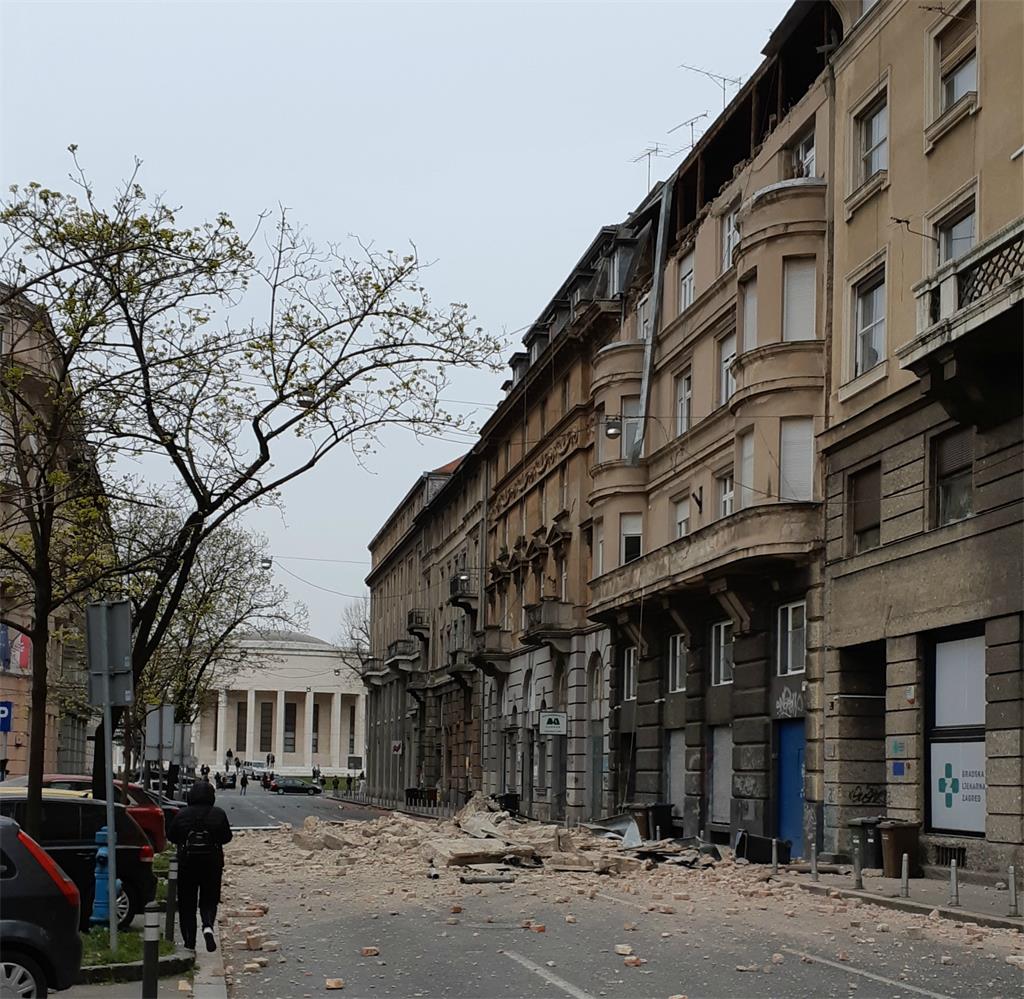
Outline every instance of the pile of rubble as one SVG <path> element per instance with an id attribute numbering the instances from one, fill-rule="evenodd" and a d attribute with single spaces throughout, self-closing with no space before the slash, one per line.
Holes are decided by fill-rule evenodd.
<path id="1" fill-rule="evenodd" d="M 601 826 L 581 826 L 570 829 L 519 818 L 499 809 L 494 800 L 477 793 L 452 819 L 440 822 L 426 821 L 395 812 L 371 821 L 355 823 L 323 821 L 308 815 L 301 828 L 291 832 L 292 843 L 304 852 L 302 860 L 311 861 L 321 850 L 336 853 L 336 865 L 386 863 L 391 867 L 464 868 L 481 875 L 495 876 L 519 868 L 537 868 L 574 873 L 623 874 L 651 869 L 656 862 L 700 868 L 714 866 L 720 857 L 716 849 L 709 853 L 672 840 L 642 842 Z M 267 861 L 239 857 L 234 862 L 242 865 Z"/>

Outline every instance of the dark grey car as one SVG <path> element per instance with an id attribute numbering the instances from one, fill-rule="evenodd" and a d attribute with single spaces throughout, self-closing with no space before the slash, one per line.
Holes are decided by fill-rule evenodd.
<path id="1" fill-rule="evenodd" d="M 48 989 L 63 990 L 74 984 L 79 973 L 83 945 L 78 931 L 80 899 L 77 887 L 41 846 L 25 834 L 13 819 L 0 816 L 0 995 L 31 999 L 46 996 Z"/>

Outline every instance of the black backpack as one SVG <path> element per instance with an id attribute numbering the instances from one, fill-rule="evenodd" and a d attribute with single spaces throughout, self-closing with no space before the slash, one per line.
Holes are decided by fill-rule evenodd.
<path id="1" fill-rule="evenodd" d="M 190 859 L 215 856 L 217 852 L 217 846 L 210 831 L 202 827 L 195 827 L 188 833 L 183 846 L 183 854 Z"/>

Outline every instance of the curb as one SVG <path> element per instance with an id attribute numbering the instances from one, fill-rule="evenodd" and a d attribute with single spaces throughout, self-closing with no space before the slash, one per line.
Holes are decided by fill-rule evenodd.
<path id="1" fill-rule="evenodd" d="M 223 946 L 219 946 L 217 951 L 213 953 L 202 951 L 197 952 L 192 995 L 194 999 L 227 999 L 227 982 L 225 964 L 225 952 Z"/>
<path id="2" fill-rule="evenodd" d="M 141 981 L 143 977 L 143 961 L 91 966 L 82 966 L 76 984 L 103 984 L 111 982 L 126 982 Z M 182 950 L 175 954 L 159 958 L 159 967 L 160 977 L 185 973 L 192 969 L 194 962 L 193 956 Z"/>
<path id="3" fill-rule="evenodd" d="M 978 913 L 962 908 L 927 904 L 908 899 L 874 895 L 868 892 L 841 888 L 819 883 L 809 883 L 783 878 L 782 883 L 795 886 L 809 892 L 828 897 L 830 892 L 838 893 L 830 897 L 852 898 L 884 908 L 928 916 L 932 911 L 938 911 L 940 918 L 953 921 L 970 922 L 989 928 L 1009 929 L 1024 933 L 1024 919 L 994 916 L 984 913 Z"/>

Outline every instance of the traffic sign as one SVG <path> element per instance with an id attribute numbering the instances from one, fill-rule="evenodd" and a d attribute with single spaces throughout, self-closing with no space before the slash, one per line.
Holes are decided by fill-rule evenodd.
<path id="1" fill-rule="evenodd" d="M 0 701 L 0 733 L 9 733 L 12 729 L 13 710 L 14 708 L 13 702 L 9 701 Z"/>

